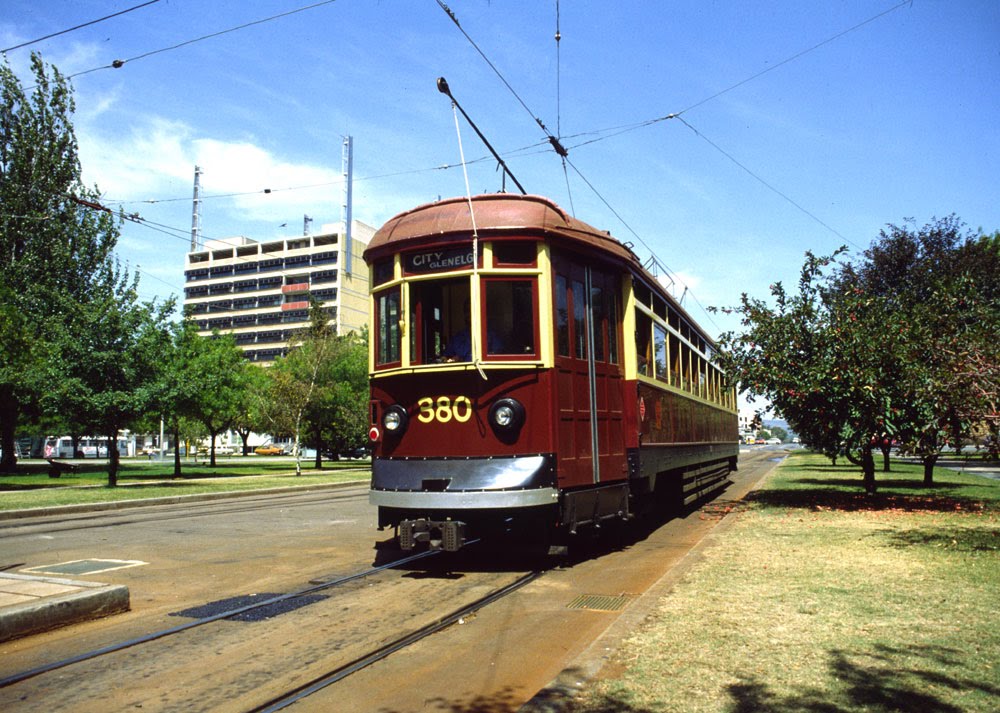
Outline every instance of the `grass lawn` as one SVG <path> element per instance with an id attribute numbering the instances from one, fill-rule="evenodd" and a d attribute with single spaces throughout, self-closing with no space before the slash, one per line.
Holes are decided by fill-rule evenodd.
<path id="1" fill-rule="evenodd" d="M 0 475 L 0 511 L 74 504 L 84 504 L 208 493 L 214 493 L 367 480 L 370 476 L 369 461 L 324 462 L 321 470 L 315 469 L 313 460 L 302 460 L 302 476 L 295 476 L 295 465 L 293 459 L 256 460 L 252 458 L 217 458 L 216 468 L 190 461 L 182 461 L 182 478 L 173 478 L 173 461 L 122 460 L 118 475 L 118 488 L 107 487 L 107 465 L 105 461 L 82 462 L 82 469 L 76 473 L 65 473 L 59 478 L 48 478 L 48 465 L 42 461 L 19 464 L 19 473 L 15 475 Z"/>
<path id="2" fill-rule="evenodd" d="M 587 689 L 571 708 L 578 713 L 669 711 L 813 711 L 827 713 L 855 711 L 990 712 L 1000 709 L 1000 481 L 936 469 L 936 487 L 923 488 L 921 466 L 893 465 L 894 473 L 877 473 L 881 492 L 872 500 L 861 493 L 860 473 L 852 466 L 832 466 L 820 456 L 798 453 L 789 457 L 737 513 L 701 560 L 660 604 L 654 616 L 624 644 L 610 673 Z"/>

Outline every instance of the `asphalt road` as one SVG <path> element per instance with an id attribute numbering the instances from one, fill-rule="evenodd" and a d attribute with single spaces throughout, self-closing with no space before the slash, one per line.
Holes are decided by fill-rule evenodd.
<path id="1" fill-rule="evenodd" d="M 183 623 L 188 609 L 208 604 L 223 606 L 230 597 L 292 591 L 315 581 L 353 573 L 397 556 L 379 531 L 364 486 L 345 489 L 16 521 L 0 523 L 1 565 L 13 570 L 57 570 L 69 562 L 108 560 L 105 570 L 72 578 L 128 585 L 132 599 L 132 612 L 2 644 L 0 648 L 0 677 Z M 542 564 L 535 556 L 470 551 L 458 557 L 434 559 L 327 591 L 306 606 L 257 621 L 225 621 L 31 679 L 0 690 L 0 710 L 178 710 L 245 711 L 287 689 L 460 606 Z M 643 607 L 643 594 L 689 554 L 719 523 L 719 505 L 711 505 L 654 527 L 635 527 L 612 533 L 521 590 L 463 622 L 296 705 L 296 710 L 332 711 L 515 710 L 560 674 L 594 666 L 593 643 Z M 741 469 L 720 499 L 738 500 L 781 456 L 763 449 L 741 455 Z M 581 596 L 591 605 L 574 606 Z"/>

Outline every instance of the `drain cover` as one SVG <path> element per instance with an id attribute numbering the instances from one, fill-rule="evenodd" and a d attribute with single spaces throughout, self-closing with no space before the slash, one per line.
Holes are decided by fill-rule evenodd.
<path id="1" fill-rule="evenodd" d="M 280 596 L 276 593 L 259 593 L 255 594 L 228 598 L 171 614 L 171 616 L 179 616 L 196 619 L 206 618 L 237 609 Z M 263 621 L 298 609 L 313 603 L 327 599 L 327 595 L 305 595 L 283 600 L 226 618 L 235 621 L 252 622 Z"/>
<path id="2" fill-rule="evenodd" d="M 144 565 L 148 563 L 141 561 L 135 561 L 104 559 L 85 559 L 18 570 L 22 572 L 36 574 L 65 575 L 90 575 L 120 569 Z"/>
<path id="3" fill-rule="evenodd" d="M 566 608 L 575 609 L 585 609 L 599 611 L 619 611 L 633 598 L 629 595 L 607 595 L 585 594 L 578 597 L 568 604 Z"/>

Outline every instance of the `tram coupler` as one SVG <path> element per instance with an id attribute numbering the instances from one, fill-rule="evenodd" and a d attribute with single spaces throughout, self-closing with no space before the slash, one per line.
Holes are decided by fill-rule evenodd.
<path id="1" fill-rule="evenodd" d="M 453 552 L 458 551 L 465 543 L 465 523 L 451 520 L 441 521 L 434 521 L 423 519 L 416 520 L 404 520 L 399 523 L 399 544 L 401 549 L 405 551 L 413 550 L 418 544 L 426 544 L 429 549 Z"/>

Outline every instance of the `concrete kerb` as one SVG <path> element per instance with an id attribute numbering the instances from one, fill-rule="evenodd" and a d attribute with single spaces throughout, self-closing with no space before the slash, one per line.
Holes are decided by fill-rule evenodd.
<path id="1" fill-rule="evenodd" d="M 115 585 L 6 573 L 0 573 L 0 596 L 21 600 L 0 607 L 0 638 L 1 642 L 82 621 L 127 611 L 130 607 L 129 589 L 123 585 Z"/>
<path id="2" fill-rule="evenodd" d="M 116 510 L 159 505 L 177 504 L 274 494 L 286 492 L 302 492 L 349 487 L 365 482 L 364 478 L 359 480 L 336 483 L 282 486 L 258 489 L 212 493 L 204 493 L 106 502 L 21 509 L 0 511 L 0 521 L 21 518 L 73 514 L 88 512 Z"/>

